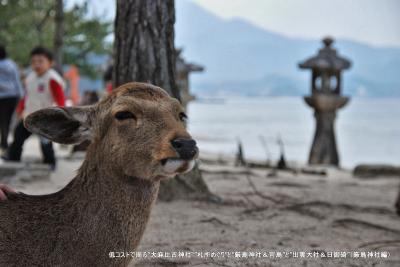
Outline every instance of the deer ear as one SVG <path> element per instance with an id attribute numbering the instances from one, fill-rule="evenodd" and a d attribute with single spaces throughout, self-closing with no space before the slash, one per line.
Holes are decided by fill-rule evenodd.
<path id="1" fill-rule="evenodd" d="M 39 110 L 28 115 L 24 120 L 24 124 L 27 129 L 33 133 L 38 134 L 52 141 L 63 144 L 76 144 L 90 139 L 91 135 L 90 114 L 93 109 L 90 105 L 85 107 L 68 107 L 64 108 L 58 107 L 53 107 Z"/>

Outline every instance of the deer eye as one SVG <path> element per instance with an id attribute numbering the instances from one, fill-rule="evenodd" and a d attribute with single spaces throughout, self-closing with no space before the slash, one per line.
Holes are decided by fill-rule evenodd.
<path id="1" fill-rule="evenodd" d="M 118 120 L 135 119 L 136 119 L 135 115 L 132 113 L 128 111 L 120 111 L 115 114 L 115 118 Z"/>
<path id="2" fill-rule="evenodd" d="M 179 117 L 180 121 L 185 122 L 186 122 L 188 118 L 186 114 L 182 112 L 180 114 L 179 112 Z"/>

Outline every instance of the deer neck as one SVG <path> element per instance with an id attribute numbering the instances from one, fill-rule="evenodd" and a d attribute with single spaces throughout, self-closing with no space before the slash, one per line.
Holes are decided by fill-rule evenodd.
<path id="1" fill-rule="evenodd" d="M 91 233 L 96 241 L 103 239 L 97 235 L 108 236 L 103 240 L 110 248 L 119 249 L 127 249 L 134 250 L 138 245 L 147 224 L 152 206 L 158 194 L 159 182 L 150 181 L 134 177 L 130 177 L 110 172 L 104 165 L 104 160 L 93 154 L 88 151 L 86 158 L 79 171 L 77 176 L 68 187 L 72 190 L 67 190 L 72 195 L 70 204 L 76 206 L 78 203 L 81 208 L 79 215 L 81 219 L 80 223 L 86 226 L 88 232 Z"/>

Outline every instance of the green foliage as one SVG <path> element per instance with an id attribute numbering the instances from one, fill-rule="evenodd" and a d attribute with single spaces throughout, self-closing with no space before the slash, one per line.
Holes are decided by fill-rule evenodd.
<path id="1" fill-rule="evenodd" d="M 28 54 L 32 47 L 39 44 L 52 44 L 52 38 L 51 34 L 53 30 L 49 22 L 54 12 L 49 11 L 53 1 L 49 0 L 28 1 L 22 0 L 0 0 L 0 42 L 6 45 L 8 51 L 11 57 L 21 65 L 26 65 L 28 62 Z"/>
<path id="2" fill-rule="evenodd" d="M 43 45 L 52 49 L 55 27 L 55 0 L 0 0 L 0 42 L 6 45 L 10 57 L 16 61 L 19 65 L 26 66 L 29 64 L 29 53 L 32 48 L 37 45 Z M 107 43 L 105 39 L 112 32 L 112 25 L 109 21 L 105 21 L 99 17 L 89 18 L 87 3 L 73 6 L 71 10 L 64 10 L 64 37 L 63 60 L 64 64 L 74 64 L 79 67 L 81 73 L 92 77 L 97 76 L 98 71 L 91 66 L 88 62 L 88 57 L 89 53 L 102 54 L 110 53 L 111 49 L 111 45 Z"/>
<path id="3" fill-rule="evenodd" d="M 106 43 L 105 40 L 106 36 L 110 34 L 112 29 L 110 22 L 105 22 L 98 18 L 88 18 L 84 19 L 87 13 L 87 4 L 79 6 L 76 5 L 71 11 L 65 13 L 65 18 L 64 61 L 67 63 L 72 63 L 80 67 L 80 71 L 92 77 L 95 74 L 93 68 L 87 63 L 87 57 L 89 53 L 102 54 L 111 53 L 111 45 Z"/>

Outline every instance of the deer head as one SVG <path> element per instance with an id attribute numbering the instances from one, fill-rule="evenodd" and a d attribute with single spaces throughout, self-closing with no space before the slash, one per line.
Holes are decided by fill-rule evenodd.
<path id="1" fill-rule="evenodd" d="M 187 117 L 178 101 L 170 96 L 161 88 L 146 83 L 128 83 L 118 88 L 110 95 L 95 105 L 78 107 L 53 107 L 40 110 L 29 115 L 25 120 L 25 127 L 32 132 L 43 136 L 55 142 L 66 144 L 76 144 L 88 139 L 92 142 L 86 160 L 91 160 L 101 155 L 101 164 L 106 165 L 110 173 L 150 180 L 156 180 L 174 176 L 191 170 L 194 165 L 194 161 L 198 154 L 196 143 L 185 129 L 185 121 Z"/>

